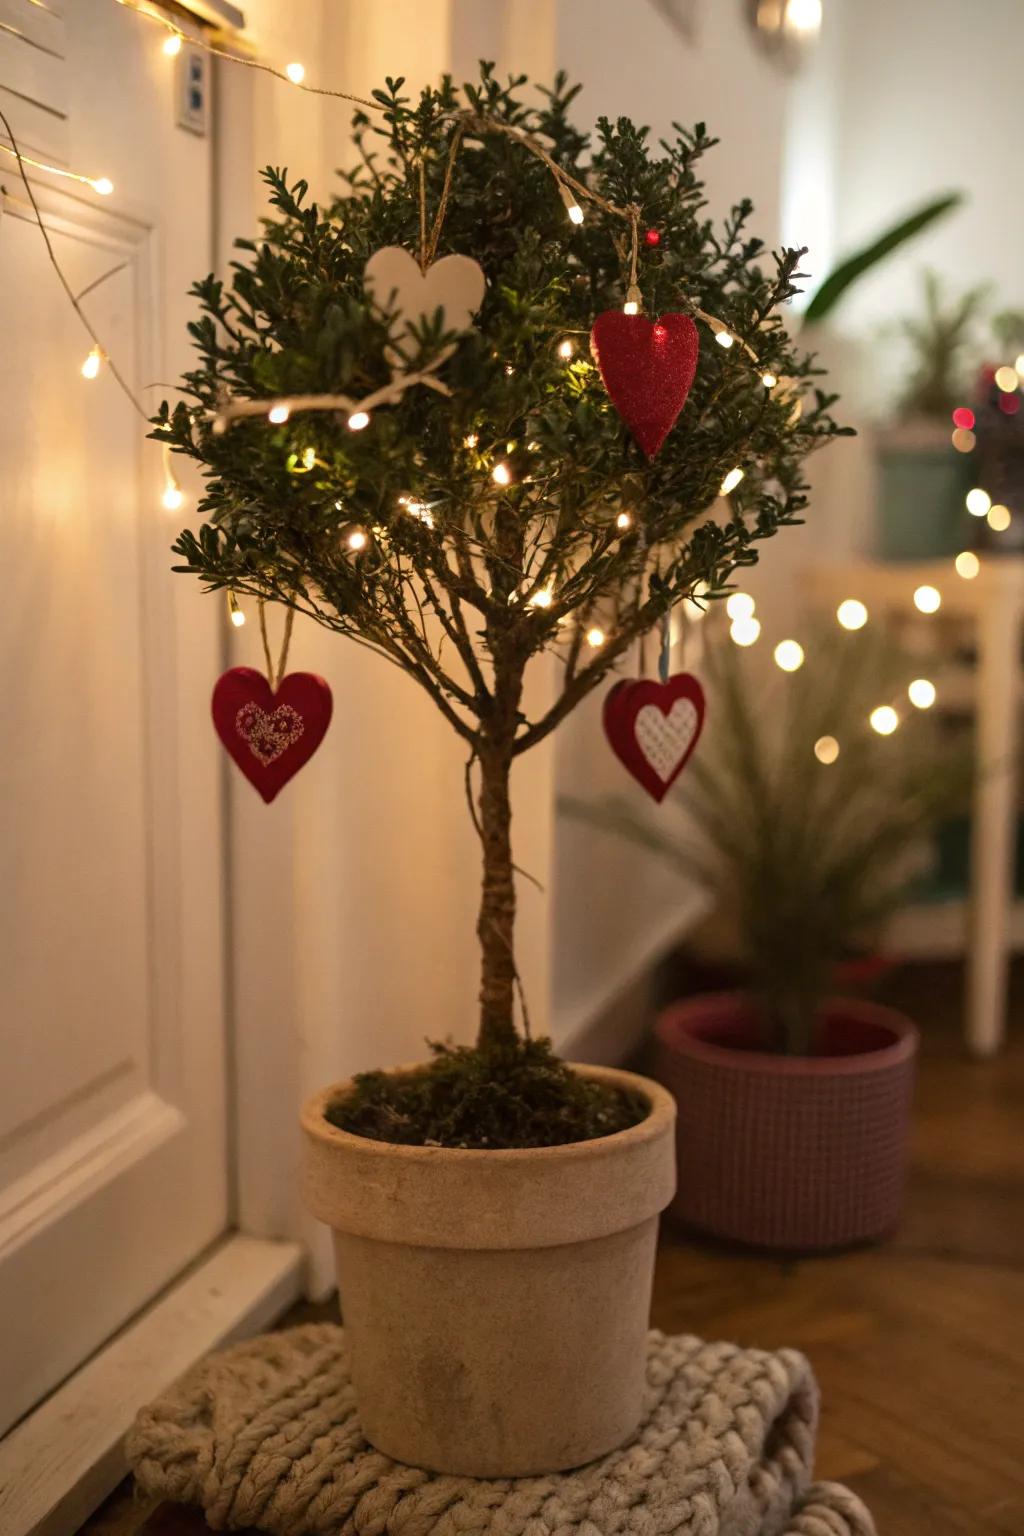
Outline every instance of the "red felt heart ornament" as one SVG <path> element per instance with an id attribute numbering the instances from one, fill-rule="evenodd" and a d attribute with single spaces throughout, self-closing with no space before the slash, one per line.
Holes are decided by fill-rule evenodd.
<path id="1" fill-rule="evenodd" d="M 610 309 L 597 316 L 591 332 L 591 347 L 610 399 L 648 459 L 655 457 L 683 408 L 695 375 L 700 343 L 695 322 L 688 314 L 668 313 L 655 320 Z"/>
<path id="2" fill-rule="evenodd" d="M 680 672 L 663 683 L 650 680 L 622 680 L 614 686 L 605 699 L 603 717 L 605 733 L 616 757 L 659 804 L 694 752 L 703 726 L 705 710 L 705 698 L 700 682 L 691 674 Z"/>
<path id="3" fill-rule="evenodd" d="M 266 803 L 270 803 L 293 775 L 307 763 L 322 741 L 331 720 L 333 703 L 330 687 L 324 679 L 312 673 L 299 672 L 286 675 L 273 691 L 262 672 L 248 667 L 233 667 L 222 675 L 214 687 L 211 703 L 214 725 L 226 750 Z"/>

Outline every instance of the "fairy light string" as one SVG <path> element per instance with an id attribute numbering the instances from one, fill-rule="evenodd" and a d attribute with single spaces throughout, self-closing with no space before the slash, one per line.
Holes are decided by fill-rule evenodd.
<path id="1" fill-rule="evenodd" d="M 432 223 L 428 216 L 426 186 L 426 153 L 420 155 L 416 168 L 419 186 L 419 265 L 425 273 L 436 256 L 454 186 L 456 164 L 467 134 L 495 133 L 514 141 L 546 167 L 574 225 L 584 223 L 583 203 L 628 224 L 628 263 L 624 246 L 614 241 L 627 266 L 625 312 L 639 315 L 643 306 L 639 277 L 640 222 L 643 210 L 637 202 L 620 206 L 562 167 L 535 137 L 515 125 L 473 110 L 457 110 L 444 115 L 440 122 L 451 127 L 441 194 Z M 377 406 L 397 403 L 408 388 L 422 385 L 448 397 L 452 390 L 435 374 L 456 351 L 453 343 L 415 371 L 404 372 L 396 365 L 390 382 L 360 400 L 336 392 L 255 400 L 225 396 L 206 416 L 215 432 L 225 432 L 234 420 L 260 416 L 274 424 L 285 423 L 294 412 L 345 410 L 352 431 L 364 430 Z M 27 167 L 77 183 L 104 197 L 114 191 L 110 178 L 90 176 L 33 158 L 21 151 L 6 115 L 0 109 L 0 121 L 10 142 L 0 149 L 14 158 L 49 258 L 64 292 L 93 345 L 81 372 L 94 379 L 105 366 L 139 418 L 149 426 L 151 416 L 124 377 L 79 300 L 121 269 L 123 263 L 75 294 L 61 267 L 27 173 Z M 295 90 L 344 102 L 378 115 L 388 110 L 386 104 L 346 91 L 308 83 L 302 66 L 289 65 L 285 70 L 219 42 L 186 31 L 149 0 L 114 0 L 126 10 L 163 28 L 167 35 L 163 51 L 172 59 L 185 43 L 213 57 L 269 75 Z M 677 303 L 706 325 L 726 350 L 736 345 L 760 373 L 756 349 L 725 322 L 681 296 Z M 173 468 L 169 445 L 163 445 L 164 508 L 173 512 L 185 499 Z M 282 656 L 276 675 L 281 676 L 290 636 L 292 612 L 289 608 Z M 271 684 L 275 675 L 266 644 L 264 616 L 261 604 L 260 619 Z M 767 391 L 780 382 L 771 373 L 760 374 Z M 243 618 L 236 602 L 231 613 L 236 623 Z M 646 668 L 641 640 L 641 674 Z M 497 482 L 500 465 L 493 472 Z"/>
<path id="2" fill-rule="evenodd" d="M 577 198 L 630 225 L 630 253 L 625 307 L 628 313 L 639 313 L 642 305 L 638 279 L 639 225 L 642 210 L 633 202 L 624 208 L 602 195 L 558 164 L 536 137 L 511 124 L 468 109 L 448 114 L 445 120 L 456 124 L 449 148 L 442 194 L 432 228 L 427 229 L 424 157 L 420 157 L 418 168 L 420 184 L 420 264 L 424 272 L 435 257 L 451 194 L 456 160 L 466 131 L 501 134 L 515 141 L 546 165 L 574 223 L 583 222 Z M 309 83 L 302 68 L 290 65 L 283 69 L 185 30 L 149 0 L 114 0 L 121 7 L 164 28 L 169 37 L 164 50 L 172 57 L 185 42 L 216 58 L 270 75 L 293 89 L 321 97 L 344 101 L 379 115 L 387 110 L 383 103 L 350 92 Z M 148 421 L 147 413 L 112 360 L 72 293 L 54 253 L 25 172 L 25 163 L 52 174 L 66 176 L 103 194 L 113 191 L 108 177 L 94 178 L 36 161 L 21 155 L 6 117 L 0 116 L 12 146 L 0 145 L 16 158 L 52 261 L 68 297 L 90 335 L 96 349 L 138 414 Z M 757 355 L 751 344 L 720 319 L 682 299 L 692 314 L 706 324 L 727 348 L 736 343 L 757 367 Z M 335 396 L 324 396 L 320 404 L 311 395 L 289 409 L 337 409 Z M 262 414 L 238 409 L 233 401 L 231 411 L 214 413 L 218 420 L 233 420 L 237 415 Z M 276 406 L 289 406 L 287 401 L 270 400 L 262 403 L 267 413 Z M 389 388 L 377 403 L 392 403 L 397 398 Z M 762 376 L 766 388 L 772 388 L 775 381 L 771 374 Z M 176 49 L 167 45 L 177 40 Z"/>
<path id="3" fill-rule="evenodd" d="M 10 141 L 10 151 L 13 155 L 35 219 L 44 241 L 48 256 L 68 300 L 93 343 L 93 354 L 105 362 L 112 376 L 138 415 L 148 424 L 148 414 L 105 348 L 99 335 L 82 307 L 69 282 L 58 259 L 26 170 L 28 162 L 40 167 L 40 162 L 30 161 L 22 154 L 9 120 L 0 108 L 0 122 Z M 89 178 L 74 176 L 75 180 L 96 186 Z"/>

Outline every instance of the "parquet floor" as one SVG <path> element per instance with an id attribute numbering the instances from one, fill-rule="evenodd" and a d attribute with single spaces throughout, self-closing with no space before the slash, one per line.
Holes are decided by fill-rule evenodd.
<path id="1" fill-rule="evenodd" d="M 1024 1030 L 1024 1006 L 1014 1009 L 1016 1036 L 1000 1059 L 984 1063 L 967 1060 L 955 1028 L 959 979 L 940 973 L 911 973 L 894 985 L 899 1001 L 919 1020 L 926 1035 L 917 1106 L 912 1194 L 905 1224 L 885 1246 L 795 1263 L 701 1246 L 676 1232 L 665 1234 L 656 1277 L 654 1323 L 662 1328 L 770 1347 L 790 1344 L 807 1352 L 820 1379 L 824 1402 L 817 1475 L 848 1482 L 872 1508 L 881 1536 L 1024 1536 Z M 198 1512 L 134 1501 L 126 1485 L 84 1528 L 88 1536 L 199 1536 L 207 1529 Z"/>

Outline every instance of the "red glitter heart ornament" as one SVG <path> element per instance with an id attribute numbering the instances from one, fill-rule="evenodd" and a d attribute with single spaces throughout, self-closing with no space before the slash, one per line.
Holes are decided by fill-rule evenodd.
<path id="1" fill-rule="evenodd" d="M 248 667 L 233 667 L 222 675 L 214 687 L 211 703 L 213 719 L 218 735 L 230 756 L 267 804 L 314 754 L 328 729 L 334 704 L 327 681 L 315 674 L 299 672 L 286 675 L 273 691 L 262 672 Z"/>
<path id="2" fill-rule="evenodd" d="M 704 723 L 705 697 L 700 682 L 691 674 L 679 672 L 663 683 L 650 680 L 622 680 L 611 689 L 604 702 L 603 722 L 606 735 L 615 754 L 638 782 L 659 804 L 685 766 L 696 747 Z"/>
<path id="3" fill-rule="evenodd" d="M 696 324 L 688 314 L 668 313 L 655 320 L 610 309 L 597 316 L 591 332 L 591 348 L 610 399 L 648 459 L 655 457 L 683 408 L 695 375 L 699 351 L 699 339 Z"/>

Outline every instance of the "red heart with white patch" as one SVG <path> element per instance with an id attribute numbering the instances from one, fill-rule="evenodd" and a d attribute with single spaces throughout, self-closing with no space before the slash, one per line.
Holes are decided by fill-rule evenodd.
<path id="1" fill-rule="evenodd" d="M 613 751 L 627 769 L 657 802 L 661 802 L 695 750 L 704 723 L 705 697 L 699 681 L 690 674 L 680 672 L 664 683 L 648 680 L 621 680 L 610 691 L 605 700 L 603 718 L 605 732 Z"/>
<path id="2" fill-rule="evenodd" d="M 620 310 L 607 310 L 596 317 L 591 334 L 591 347 L 609 397 L 648 459 L 655 457 L 684 406 L 695 375 L 699 351 L 699 338 L 695 323 L 689 315 L 668 313 L 653 321 L 639 315 L 629 315 Z"/>
<path id="3" fill-rule="evenodd" d="M 262 673 L 250 667 L 235 667 L 222 674 L 214 687 L 211 704 L 215 728 L 229 755 L 268 804 L 320 746 L 329 725 L 333 706 L 331 691 L 325 680 L 315 674 L 299 672 L 285 676 L 273 691 Z"/>

